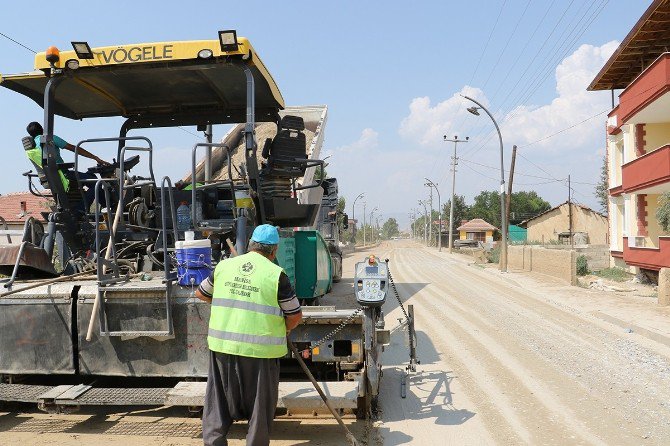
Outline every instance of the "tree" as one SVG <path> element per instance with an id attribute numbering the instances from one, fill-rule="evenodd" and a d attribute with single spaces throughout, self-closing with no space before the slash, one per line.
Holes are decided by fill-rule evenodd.
<path id="1" fill-rule="evenodd" d="M 500 206 L 500 194 L 495 191 L 483 191 L 474 198 L 474 202 L 470 209 L 470 218 L 480 218 L 493 225 L 499 228 L 501 223 Z"/>
<path id="2" fill-rule="evenodd" d="M 550 203 L 543 199 L 535 191 L 521 191 L 512 193 L 510 203 L 510 218 L 511 222 L 519 222 L 525 219 L 530 218 L 543 212 L 551 208 Z M 496 191 L 483 191 L 475 197 L 474 203 L 470 208 L 469 216 L 472 218 L 481 218 L 493 225 L 499 228 L 501 223 L 500 202 L 500 194 Z"/>
<path id="3" fill-rule="evenodd" d="M 606 215 L 608 214 L 608 195 L 609 197 L 608 188 L 608 182 L 609 184 L 608 175 L 607 154 L 605 154 L 601 168 L 600 174 L 600 178 L 599 182 L 595 187 L 595 191 L 594 193 L 599 203 L 601 212 Z"/>
<path id="4" fill-rule="evenodd" d="M 389 218 L 383 225 L 381 230 L 382 234 L 382 238 L 389 239 L 393 237 L 398 236 L 400 232 L 399 230 L 399 226 L 395 218 Z"/>
<path id="5" fill-rule="evenodd" d="M 344 226 L 348 226 L 348 216 L 346 213 L 346 198 L 342 196 L 338 198 L 336 209 L 338 228 L 340 231 L 344 231 Z"/>
<path id="6" fill-rule="evenodd" d="M 670 231 L 670 192 L 665 192 L 660 196 L 658 201 L 659 205 L 656 212 L 656 217 L 662 229 L 666 232 Z"/>
<path id="7" fill-rule="evenodd" d="M 521 191 L 512 193 L 510 205 L 510 223 L 514 222 L 518 223 L 524 220 L 535 216 L 550 209 L 551 207 L 550 203 L 543 199 L 534 191 Z"/>
<path id="8" fill-rule="evenodd" d="M 451 199 L 444 204 L 443 210 L 443 214 L 444 218 L 447 222 L 444 226 L 444 230 L 448 232 L 450 225 L 452 232 L 455 232 L 457 227 L 460 227 L 461 221 L 469 219 L 470 211 L 470 207 L 466 204 L 464 196 L 456 195 L 454 201 L 454 215 L 453 222 L 449 223 L 448 221 L 450 214 Z"/>

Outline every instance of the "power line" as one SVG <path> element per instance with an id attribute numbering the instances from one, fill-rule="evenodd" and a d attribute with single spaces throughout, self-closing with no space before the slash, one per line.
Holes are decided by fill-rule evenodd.
<path id="1" fill-rule="evenodd" d="M 513 105 L 509 106 L 503 114 L 508 113 L 515 107 L 515 104 L 524 103 L 532 96 L 547 78 L 552 69 L 554 69 L 557 62 L 564 58 L 571 49 L 576 41 L 581 37 L 606 6 L 609 0 L 603 0 L 592 12 L 585 25 L 580 29 L 578 28 L 591 9 L 589 6 L 564 39 L 557 39 L 552 48 L 553 51 L 559 41 L 564 42 L 553 56 L 548 57 L 543 65 L 532 77 L 525 85 L 529 85 L 518 95 Z M 561 17 L 552 30 L 550 34 L 545 40 L 540 48 L 524 71 L 522 75 L 514 86 L 503 100 L 501 104 L 505 104 L 519 83 L 525 76 L 528 70 L 560 23 L 574 1 L 573 0 L 564 11 Z M 474 149 L 466 154 L 471 155 L 475 153 L 488 143 L 495 133 L 491 130 L 484 141 L 479 146 L 470 146 Z M 515 110 L 509 118 L 518 114 L 519 110 Z M 559 37 L 563 37 L 566 31 L 563 31 Z M 476 134 L 473 139 L 479 137 Z"/>
<path id="2" fill-rule="evenodd" d="M 0 32 L 0 36 L 4 37 L 9 40 L 18 45 L 30 51 L 35 54 L 37 53 L 36 51 L 21 43 L 5 34 Z"/>
<path id="3" fill-rule="evenodd" d="M 483 90 L 488 83 L 495 70 L 500 62 L 504 54 L 508 47 L 510 42 L 514 36 L 529 7 L 532 0 L 528 0 L 528 1 L 521 15 L 516 23 L 512 32 L 509 36 L 493 67 L 489 70 L 489 74 L 487 78 L 482 87 Z"/>
<path id="4" fill-rule="evenodd" d="M 204 139 L 204 137 L 186 129 L 180 126 L 175 126 L 179 129 L 191 135 L 195 136 L 199 138 Z"/>
<path id="5" fill-rule="evenodd" d="M 596 114 L 591 116 L 568 127 L 562 129 L 554 133 L 534 141 L 517 147 L 519 148 L 524 148 L 546 140 L 572 129 L 582 124 L 603 114 L 608 112 L 608 109 L 601 111 Z"/>
<path id="6" fill-rule="evenodd" d="M 500 19 L 502 13 L 508 0 L 504 0 L 497 15 L 496 20 L 489 34 L 483 50 L 482 51 L 468 83 L 468 85 L 472 83 L 476 75 L 482 60 L 487 50 L 494 32 L 495 32 Z M 445 134 L 448 135 L 451 133 L 451 129 L 455 126 L 453 120 L 450 125 Z M 462 108 L 462 101 L 460 101 L 456 112 L 456 116 L 459 115 Z M 456 129 L 460 128 L 465 118 L 461 116 L 461 119 L 456 127 Z M 432 175 L 432 169 L 431 172 Z"/>

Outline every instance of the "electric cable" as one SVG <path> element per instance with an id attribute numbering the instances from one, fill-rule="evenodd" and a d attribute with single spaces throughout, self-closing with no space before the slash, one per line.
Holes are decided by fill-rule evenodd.
<path id="1" fill-rule="evenodd" d="M 29 47 L 16 40 L 5 34 L 0 32 L 0 36 L 4 37 L 14 43 L 35 54 L 37 54 L 37 52 Z"/>

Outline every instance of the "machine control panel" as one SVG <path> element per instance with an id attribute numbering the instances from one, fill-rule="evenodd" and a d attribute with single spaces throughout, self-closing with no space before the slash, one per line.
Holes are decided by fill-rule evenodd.
<path id="1" fill-rule="evenodd" d="M 388 289 L 389 278 L 388 277 L 388 266 L 384 261 L 374 256 L 369 256 L 365 261 L 356 263 L 355 276 L 355 288 L 356 298 L 359 304 L 363 306 L 380 306 L 385 302 Z"/>

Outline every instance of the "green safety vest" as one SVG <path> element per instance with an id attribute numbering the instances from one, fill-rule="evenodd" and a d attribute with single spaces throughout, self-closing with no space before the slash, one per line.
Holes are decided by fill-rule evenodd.
<path id="1" fill-rule="evenodd" d="M 41 147 L 33 147 L 35 148 L 25 151 L 27 156 L 38 168 L 43 170 L 42 161 L 42 151 Z M 59 169 L 59 174 L 65 191 L 67 192 L 69 188 L 69 181 L 65 175 L 62 170 Z"/>
<path id="2" fill-rule="evenodd" d="M 259 358 L 279 358 L 288 354 L 284 316 L 278 302 L 278 284 L 282 268 L 258 253 L 251 252 L 246 254 L 226 260 L 218 264 L 214 273 L 214 286 L 208 335 L 209 350 L 234 355 Z"/>

